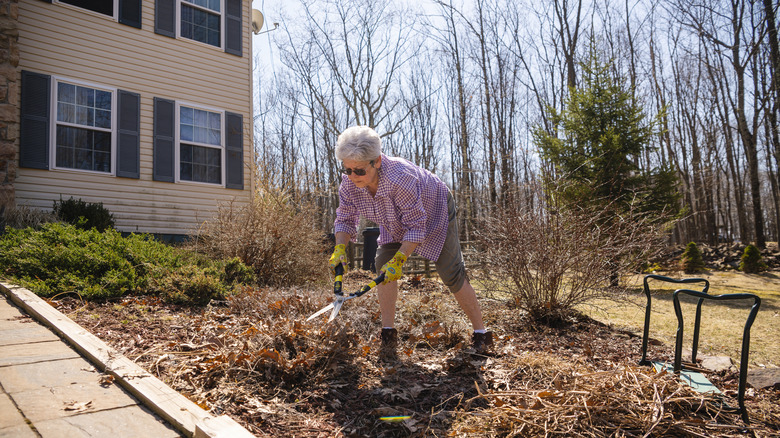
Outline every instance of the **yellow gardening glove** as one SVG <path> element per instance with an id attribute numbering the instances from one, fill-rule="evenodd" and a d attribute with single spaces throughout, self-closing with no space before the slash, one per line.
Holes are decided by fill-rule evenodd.
<path id="1" fill-rule="evenodd" d="M 407 259 L 407 257 L 403 252 L 398 251 L 391 260 L 387 263 L 381 268 L 381 272 L 385 272 L 385 279 L 383 282 L 383 284 L 400 279 L 403 275 L 402 268 L 403 265 Z"/>
<path id="2" fill-rule="evenodd" d="M 335 276 L 335 268 L 340 264 L 344 265 L 344 270 L 346 273 L 346 266 L 347 262 L 346 255 L 346 248 L 344 244 L 339 244 L 335 246 L 334 251 L 329 260 L 329 267 L 332 275 Z"/>

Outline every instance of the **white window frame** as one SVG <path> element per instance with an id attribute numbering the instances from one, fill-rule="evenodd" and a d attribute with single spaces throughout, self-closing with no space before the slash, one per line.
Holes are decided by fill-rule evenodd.
<path id="1" fill-rule="evenodd" d="M 176 20 L 176 34 L 178 38 L 189 41 L 192 41 L 215 49 L 224 50 L 225 44 L 225 0 L 220 0 L 220 10 L 218 13 L 212 10 L 189 2 L 184 0 L 176 0 L 175 14 Z M 219 15 L 220 29 L 220 46 L 215 46 L 208 43 L 199 41 L 193 38 L 183 37 L 181 33 L 181 11 L 183 3 L 190 7 L 201 10 L 206 11 L 210 13 Z"/>
<path id="2" fill-rule="evenodd" d="M 87 173 L 95 175 L 110 176 L 115 176 L 117 155 L 118 120 L 117 113 L 118 105 L 117 101 L 118 95 L 118 88 L 60 77 L 52 76 L 52 86 L 50 92 L 50 108 L 49 169 L 73 172 Z M 111 136 L 110 157 L 110 169 L 108 172 L 66 167 L 58 167 L 56 163 L 57 141 L 57 126 L 59 125 L 96 130 L 106 132 L 110 132 Z M 59 83 L 64 83 L 72 85 L 95 89 L 111 93 L 111 129 L 107 130 L 104 128 L 92 127 L 71 123 L 57 121 L 58 101 L 57 99 Z"/>
<path id="3" fill-rule="evenodd" d="M 118 12 L 119 6 L 119 0 L 113 0 L 113 16 L 111 16 L 88 9 L 79 6 L 64 2 L 60 0 L 54 0 L 54 3 L 75 9 L 81 11 L 92 14 L 98 17 L 109 18 L 114 20 L 112 21 L 118 22 L 118 18 L 119 14 Z"/>
<path id="4" fill-rule="evenodd" d="M 176 101 L 175 108 L 175 181 L 178 183 L 192 184 L 211 187 L 225 187 L 226 181 L 226 111 L 221 109 L 183 102 Z M 185 142 L 194 146 L 216 149 L 220 150 L 220 184 L 206 182 L 186 180 L 182 180 L 180 176 L 181 166 L 181 108 L 183 107 L 215 113 L 221 114 L 220 127 L 220 146 L 192 141 Z"/>

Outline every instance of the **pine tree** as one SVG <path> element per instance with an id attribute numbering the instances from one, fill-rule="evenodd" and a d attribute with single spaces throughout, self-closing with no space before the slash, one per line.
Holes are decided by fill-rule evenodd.
<path id="1" fill-rule="evenodd" d="M 694 242 L 689 242 L 686 246 L 681 258 L 681 267 L 685 274 L 693 274 L 703 270 L 705 266 L 703 261 L 702 254 Z"/>
<path id="2" fill-rule="evenodd" d="M 655 121 L 648 121 L 640 105 L 624 85 L 627 81 L 612 76 L 609 65 L 601 63 L 592 47 L 589 61 L 583 65 L 582 88 L 571 89 L 562 113 L 548 107 L 557 133 L 550 133 L 539 127 L 534 131 L 534 138 L 542 153 L 543 158 L 552 164 L 556 177 L 565 181 L 563 187 L 553 188 L 555 194 L 568 205 L 585 205 L 616 209 L 616 213 L 626 211 L 631 204 L 639 205 L 640 211 L 678 214 L 680 194 L 677 187 L 678 181 L 673 169 L 661 166 L 650 169 L 639 169 L 639 158 L 651 149 L 656 127 Z"/>
<path id="3" fill-rule="evenodd" d="M 764 271 L 768 268 L 764 261 L 758 248 L 752 244 L 749 244 L 745 249 L 740 261 L 739 269 L 746 273 L 756 273 Z"/>

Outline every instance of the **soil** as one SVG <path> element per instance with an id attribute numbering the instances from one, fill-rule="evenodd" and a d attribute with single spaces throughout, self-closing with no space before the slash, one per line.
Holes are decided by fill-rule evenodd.
<path id="1" fill-rule="evenodd" d="M 248 289 L 226 301 L 195 308 L 166 304 L 150 297 L 128 297 L 118 301 L 84 303 L 69 297 L 53 303 L 64 313 L 98 337 L 212 413 L 229 415 L 259 437 L 399 436 L 777 436 L 780 430 L 780 388 L 750 389 L 745 400 L 752 427 L 747 429 L 738 415 L 701 409 L 711 401 L 687 390 L 674 376 L 656 377 L 649 367 L 636 366 L 641 354 L 641 334 L 615 329 L 580 315 L 573 315 L 552 326 L 529 322 L 522 313 L 501 301 L 482 300 L 486 323 L 495 333 L 495 347 L 489 355 L 476 355 L 470 347 L 470 329 L 454 300 L 436 280 L 415 278 L 402 282 L 397 313 L 399 343 L 396 357 L 380 358 L 379 315 L 374 292 L 347 302 L 334 322 L 326 324 L 327 314 L 307 323 L 306 318 L 329 302 L 333 294 L 328 288 Z M 736 406 L 737 372 L 706 375 Z M 651 388 L 648 398 L 620 392 L 614 384 L 599 384 L 599 381 L 634 380 Z M 572 401 L 555 403 L 555 394 L 577 394 L 587 392 L 576 419 L 563 414 Z M 345 291 L 356 290 L 371 278 L 359 270 L 345 276 Z M 651 342 L 650 358 L 671 361 L 671 346 Z M 646 421 L 639 418 L 630 424 L 620 406 L 639 413 L 649 408 Z M 695 400 L 678 411 L 670 407 L 681 400 Z M 588 383 L 588 376 L 605 376 Z"/>

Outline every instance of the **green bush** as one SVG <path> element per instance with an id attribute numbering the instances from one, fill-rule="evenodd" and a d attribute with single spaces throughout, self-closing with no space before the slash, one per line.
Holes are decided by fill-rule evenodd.
<path id="1" fill-rule="evenodd" d="M 0 274 L 46 298 L 73 291 L 86 299 L 106 299 L 129 293 L 152 294 L 158 295 L 167 302 L 194 304 L 204 304 L 213 299 L 222 299 L 236 283 L 251 281 L 250 269 L 237 260 L 215 261 L 189 251 L 173 247 L 154 240 L 147 235 L 134 235 L 124 238 L 115 230 L 109 229 L 102 233 L 94 229 L 82 230 L 73 225 L 50 223 L 37 230 L 30 228 L 20 230 L 10 229 L 0 239 Z"/>
<path id="2" fill-rule="evenodd" d="M 693 242 L 689 242 L 684 251 L 681 258 L 681 267 L 684 273 L 689 274 L 693 274 L 702 271 L 705 267 L 702 255 L 696 244 Z"/>
<path id="3" fill-rule="evenodd" d="M 757 247 L 750 243 L 744 250 L 739 267 L 740 270 L 746 273 L 758 273 L 767 270 L 767 266 L 763 260 L 760 252 Z"/>
<path id="4" fill-rule="evenodd" d="M 114 224 L 113 215 L 104 207 L 102 203 L 89 203 L 79 199 L 77 200 L 72 197 L 64 202 L 61 198 L 59 202 L 55 201 L 53 207 L 53 213 L 60 219 L 81 229 L 88 230 L 94 228 L 101 232 L 107 229 L 113 228 Z"/>

